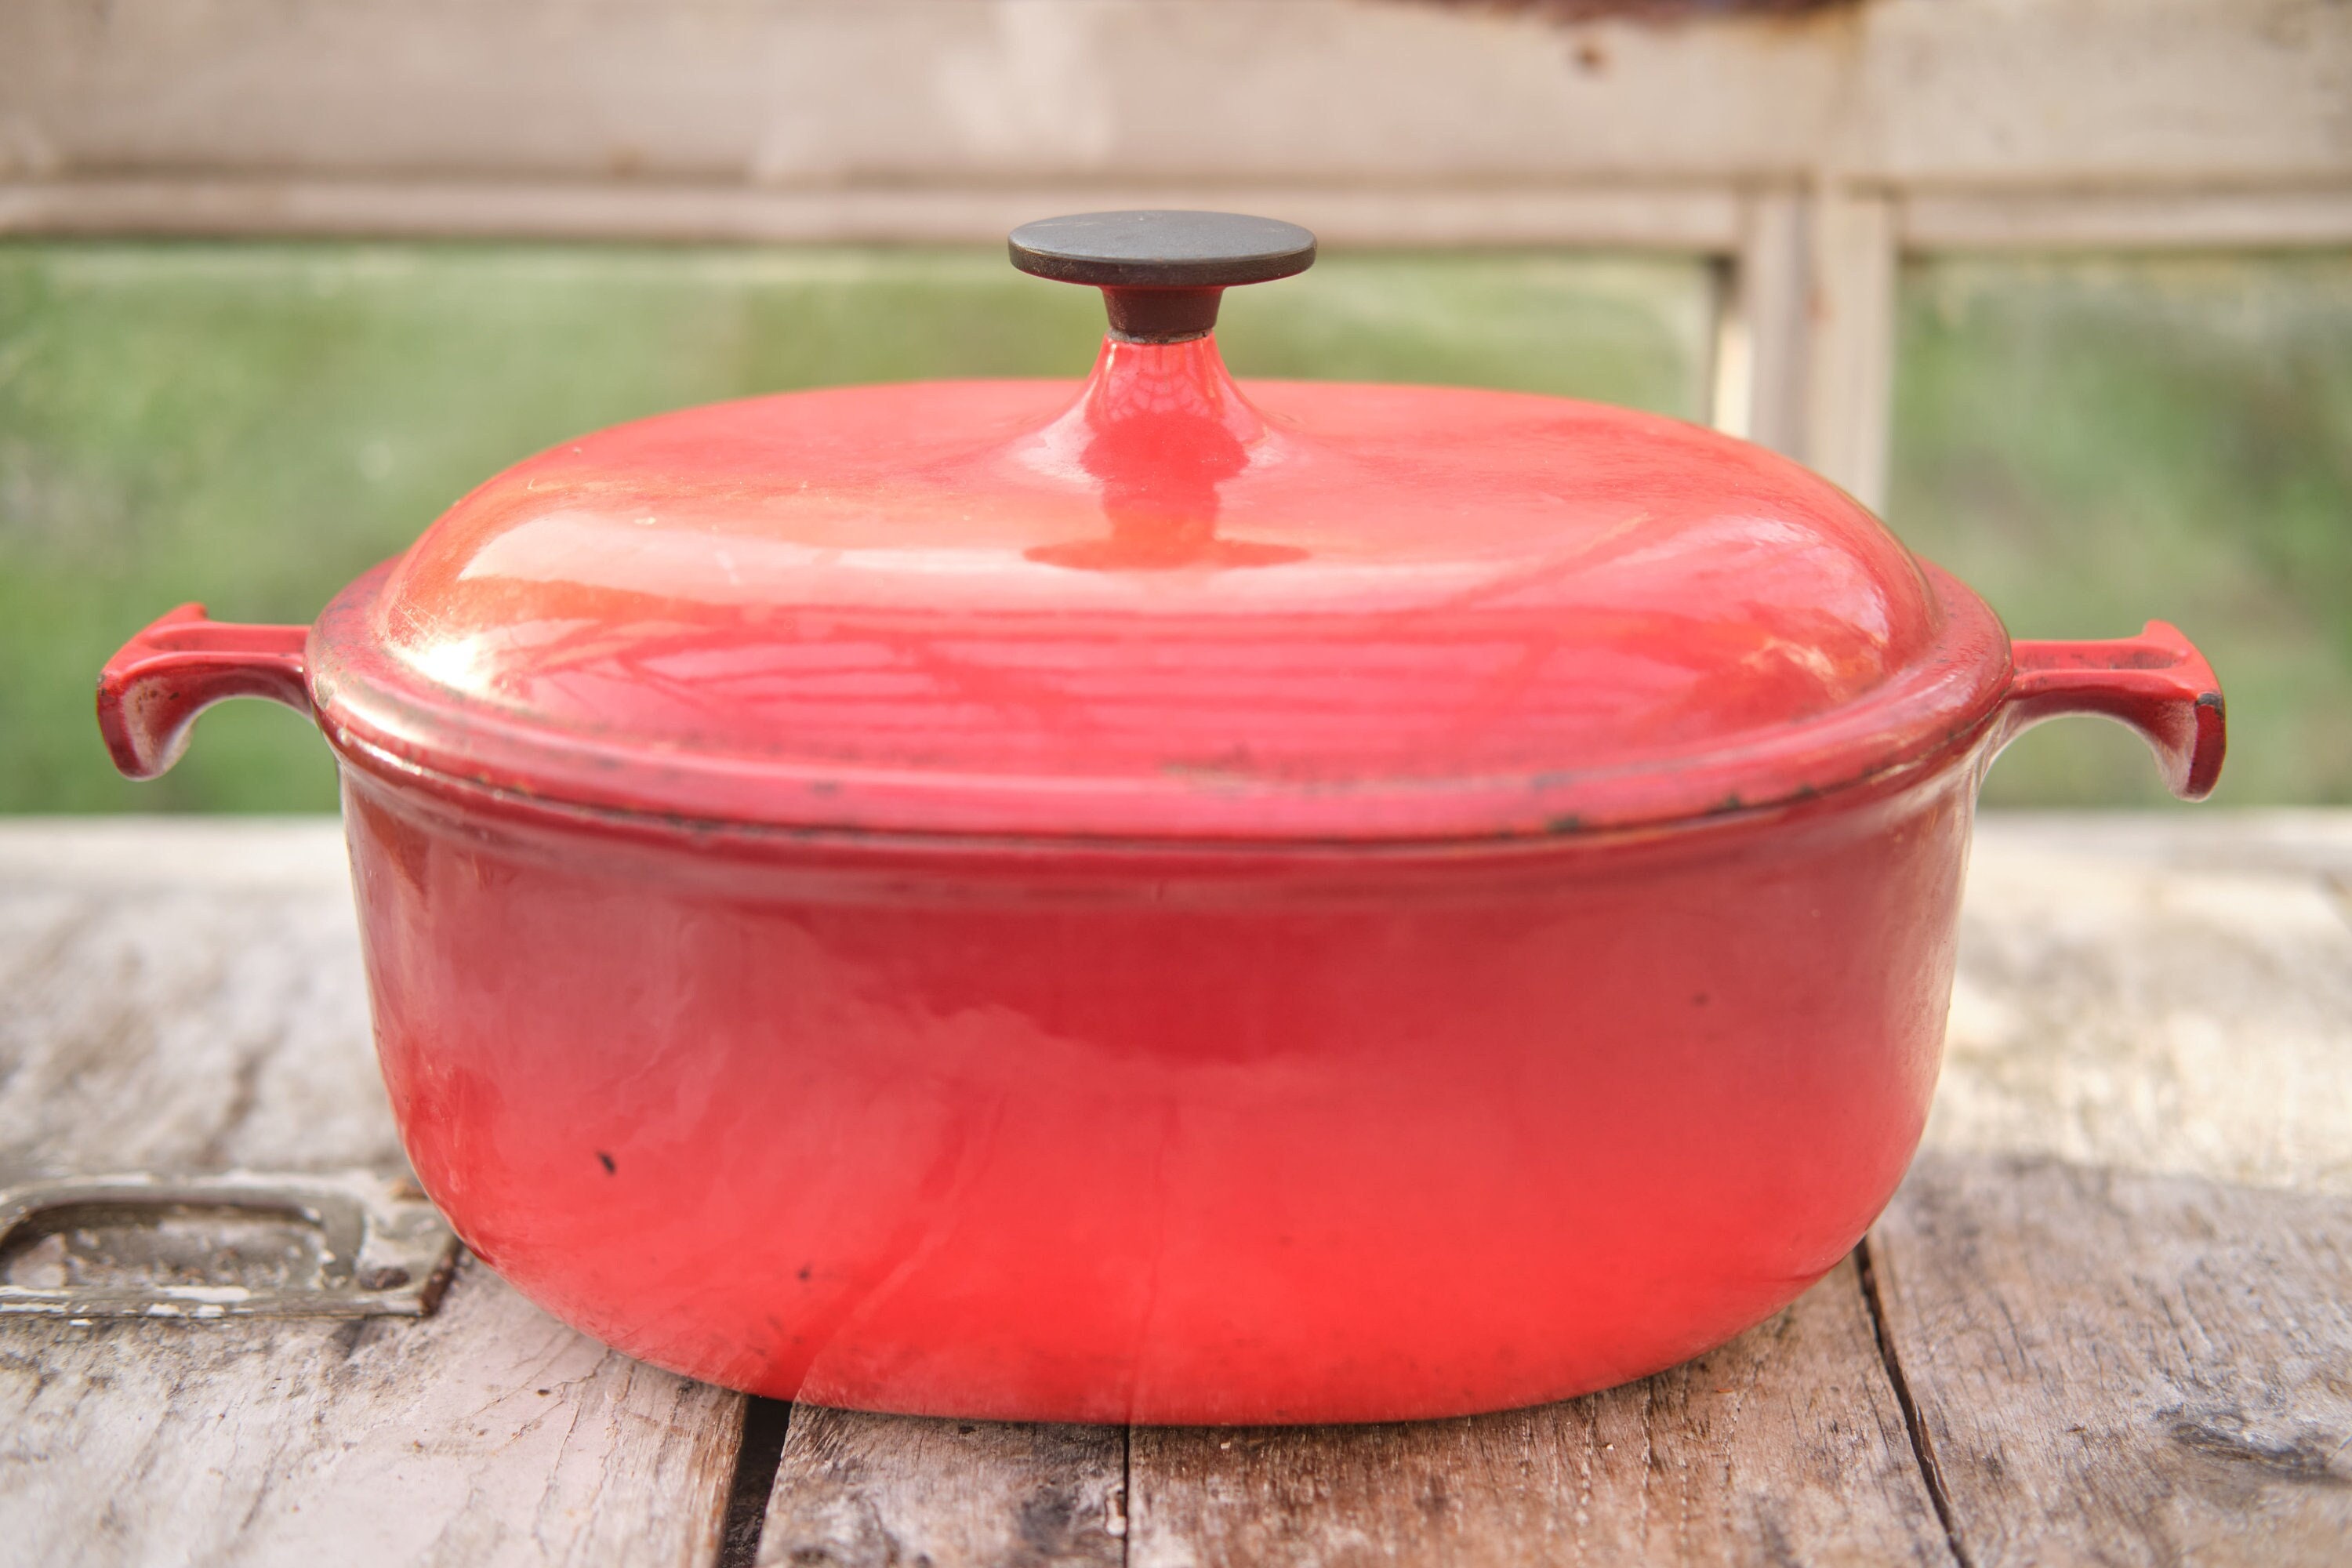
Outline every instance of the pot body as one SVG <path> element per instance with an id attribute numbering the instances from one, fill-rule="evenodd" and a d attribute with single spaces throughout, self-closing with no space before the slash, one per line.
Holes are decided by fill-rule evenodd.
<path id="1" fill-rule="evenodd" d="M 346 761 L 346 813 L 383 1077 L 416 1174 L 471 1247 L 549 1311 L 646 1361 L 760 1394 L 872 1410 L 1030 1420 L 1274 1423 L 1419 1418 L 1528 1405 L 1611 1385 L 1684 1360 L 1771 1314 L 1844 1256 L 1893 1193 L 1920 1137 L 1939 1060 L 1974 789 L 1996 740 L 1990 733 L 1900 781 L 1663 831 L 1447 850 L 1170 849 L 643 834 L 434 793 Z"/>

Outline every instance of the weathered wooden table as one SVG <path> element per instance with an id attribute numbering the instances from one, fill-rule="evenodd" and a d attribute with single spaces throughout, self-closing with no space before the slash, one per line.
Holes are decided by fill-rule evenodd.
<path id="1" fill-rule="evenodd" d="M 2352 814 L 2211 815 L 1988 821 L 1974 862 L 1949 1058 L 1926 1153 L 1864 1247 L 1790 1310 L 1708 1357 L 1642 1384 L 1561 1405 L 1415 1426 L 1279 1431 L 1026 1427 L 880 1417 L 746 1400 L 633 1363 L 549 1320 L 478 1267 L 461 1260 L 435 1317 L 121 1321 L 0 1317 L 0 1562 L 10 1563 L 2352 1563 Z M 373 1063 L 339 840 L 331 823 L 93 821 L 0 825 L 0 1184 L 74 1173 L 402 1170 Z"/>

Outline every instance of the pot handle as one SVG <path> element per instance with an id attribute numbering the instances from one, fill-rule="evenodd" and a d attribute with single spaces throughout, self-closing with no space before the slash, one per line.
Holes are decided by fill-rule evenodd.
<path id="1" fill-rule="evenodd" d="M 151 779 L 168 770 L 185 749 L 193 721 L 205 709 L 231 697 L 262 697 L 311 714 L 304 665 L 305 626 L 241 625 L 212 622 L 200 604 L 185 604 L 169 612 L 136 634 L 104 667 L 96 694 L 99 725 L 117 770 L 133 779 Z"/>
<path id="2" fill-rule="evenodd" d="M 2094 713 L 2114 718 L 2137 731 L 2154 751 L 2168 790 L 2182 799 L 2198 800 L 2210 794 L 2221 772 L 2225 752 L 2225 710 L 2219 682 L 2208 661 L 2174 626 L 2151 620 L 2138 637 L 2099 641 L 2017 641 L 2012 647 L 2013 670 L 2000 732 L 2000 745 L 2044 720 L 2077 713 Z"/>

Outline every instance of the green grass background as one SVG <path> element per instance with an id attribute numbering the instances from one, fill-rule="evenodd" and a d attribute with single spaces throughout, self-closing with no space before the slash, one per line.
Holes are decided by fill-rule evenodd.
<path id="1" fill-rule="evenodd" d="M 0 246 L 0 811 L 331 809 L 334 786 L 323 746 L 296 716 L 255 703 L 215 710 L 184 762 L 161 782 L 131 785 L 108 767 L 89 714 L 90 681 L 120 640 L 165 606 L 200 598 L 221 618 L 304 622 L 351 575 L 404 547 L 449 501 L 501 466 L 582 430 L 682 405 L 792 387 L 939 375 L 1082 374 L 1100 329 L 1092 292 L 1021 278 L 992 251 L 28 242 Z M 2234 740 L 2225 799 L 2352 801 L 2352 259 L 2327 256 L 2231 261 L 1940 262 L 1906 274 L 1892 521 L 1916 547 L 1976 583 L 2022 636 L 2112 636 L 2160 613 L 2204 642 L 2230 687 Z M 1456 382 L 1577 394 L 1696 417 L 1703 411 L 1712 278 L 1692 260 L 1493 254 L 1328 258 L 1306 278 L 1231 295 L 1220 337 L 1238 374 Z M 2153 799 L 2152 770 L 2123 732 L 2071 723 L 2030 735 L 1995 773 L 1992 798 L 2011 803 L 2112 804 Z"/>
<path id="2" fill-rule="evenodd" d="M 2126 636 L 2152 616 L 2179 625 L 2215 664 L 2230 704 L 2230 757 L 2216 800 L 2238 804 L 2352 803 L 2352 255 L 2308 253 L 2271 256 L 1940 260 L 1911 266 L 1905 276 L 1889 520 L 1915 550 L 1954 570 L 1990 599 L 2017 637 Z M 2117 725 L 2079 721 L 2046 725 L 2022 737 L 1994 770 L 1985 794 L 1990 805 L 2168 805 L 2139 742 Z"/>

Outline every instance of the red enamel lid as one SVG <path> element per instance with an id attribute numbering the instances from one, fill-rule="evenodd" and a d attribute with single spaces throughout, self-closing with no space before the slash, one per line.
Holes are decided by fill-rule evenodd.
<path id="1" fill-rule="evenodd" d="M 692 409 L 585 436 L 505 471 L 457 503 L 401 560 L 348 589 L 313 631 L 310 657 L 321 718 L 348 752 L 429 776 L 594 809 L 793 828 L 1155 838 L 1399 840 L 1529 835 L 1670 821 L 1829 791 L 1939 753 L 1989 714 L 2009 668 L 2006 637 L 1979 600 L 1920 562 L 1842 490 L 1764 449 L 1674 420 L 1570 400 L 1463 389 L 1230 380 L 1208 330 L 1220 288 L 1303 268 L 1313 240 L 1286 224 L 1146 213 L 1055 221 L 1015 235 L 1014 259 L 1034 272 L 1105 286 L 1115 325 L 1087 381 L 927 383 L 791 394 Z"/>

